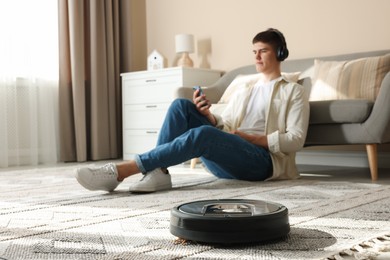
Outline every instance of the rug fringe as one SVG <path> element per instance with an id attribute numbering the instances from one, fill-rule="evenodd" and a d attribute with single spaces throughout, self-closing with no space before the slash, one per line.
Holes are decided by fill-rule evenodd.
<path id="1" fill-rule="evenodd" d="M 374 238 L 360 243 L 348 249 L 346 249 L 332 256 L 324 259 L 329 260 L 373 260 L 383 252 L 390 252 L 390 233 L 389 235 L 385 235 Z"/>

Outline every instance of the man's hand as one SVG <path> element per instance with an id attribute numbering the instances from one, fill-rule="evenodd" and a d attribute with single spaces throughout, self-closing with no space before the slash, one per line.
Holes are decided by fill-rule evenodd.
<path id="1" fill-rule="evenodd" d="M 209 100 L 208 101 L 205 94 L 199 95 L 200 90 L 195 90 L 193 94 L 193 102 L 195 105 L 197 109 L 202 115 L 206 116 L 210 113 L 211 113 L 209 109 L 211 106 L 211 104 Z"/>
<path id="2" fill-rule="evenodd" d="M 211 124 L 215 126 L 217 122 L 216 121 L 209 108 L 211 107 L 211 102 L 207 99 L 205 94 L 199 95 L 199 90 L 195 90 L 193 94 L 193 102 L 195 105 L 197 110 L 209 120 Z"/>
<path id="3" fill-rule="evenodd" d="M 266 136 L 264 135 L 247 134 L 247 133 L 241 131 L 235 130 L 236 131 L 232 131 L 231 133 L 239 136 L 245 140 L 249 142 L 258 146 L 260 146 L 268 150 L 268 141 Z"/>

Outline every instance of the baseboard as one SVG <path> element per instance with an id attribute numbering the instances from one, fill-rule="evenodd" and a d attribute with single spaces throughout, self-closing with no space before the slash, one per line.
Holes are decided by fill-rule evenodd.
<path id="1" fill-rule="evenodd" d="M 369 167 L 367 156 L 366 152 L 361 151 L 353 152 L 326 151 L 301 151 L 297 153 L 296 160 L 297 164 L 306 165 L 323 165 L 334 166 L 357 167 Z M 390 153 L 378 153 L 378 168 L 390 168 Z"/>

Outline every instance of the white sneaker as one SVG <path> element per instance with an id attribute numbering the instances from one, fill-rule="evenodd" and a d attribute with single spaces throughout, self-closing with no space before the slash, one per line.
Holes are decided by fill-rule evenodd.
<path id="1" fill-rule="evenodd" d="M 115 164 L 110 163 L 98 168 L 77 168 L 75 176 L 78 182 L 85 188 L 92 191 L 98 190 L 109 191 L 113 191 L 121 182 L 117 180 L 118 176 L 117 170 Z"/>
<path id="2" fill-rule="evenodd" d="M 171 177 L 169 173 L 165 173 L 160 169 L 162 168 L 157 168 L 152 171 L 146 173 L 146 174 L 141 180 L 141 181 L 131 186 L 130 186 L 129 190 L 130 192 L 134 192 L 145 193 L 158 191 L 163 190 L 171 189 L 172 187 Z"/>

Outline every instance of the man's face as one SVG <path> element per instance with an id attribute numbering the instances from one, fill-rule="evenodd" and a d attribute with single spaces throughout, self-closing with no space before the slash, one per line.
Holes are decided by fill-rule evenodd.
<path id="1" fill-rule="evenodd" d="M 255 56 L 256 71 L 267 74 L 268 73 L 272 73 L 278 69 L 280 65 L 280 63 L 276 58 L 276 54 L 274 50 L 270 44 L 265 43 L 261 42 L 256 42 L 258 43 L 253 44 L 253 52 Z"/>

